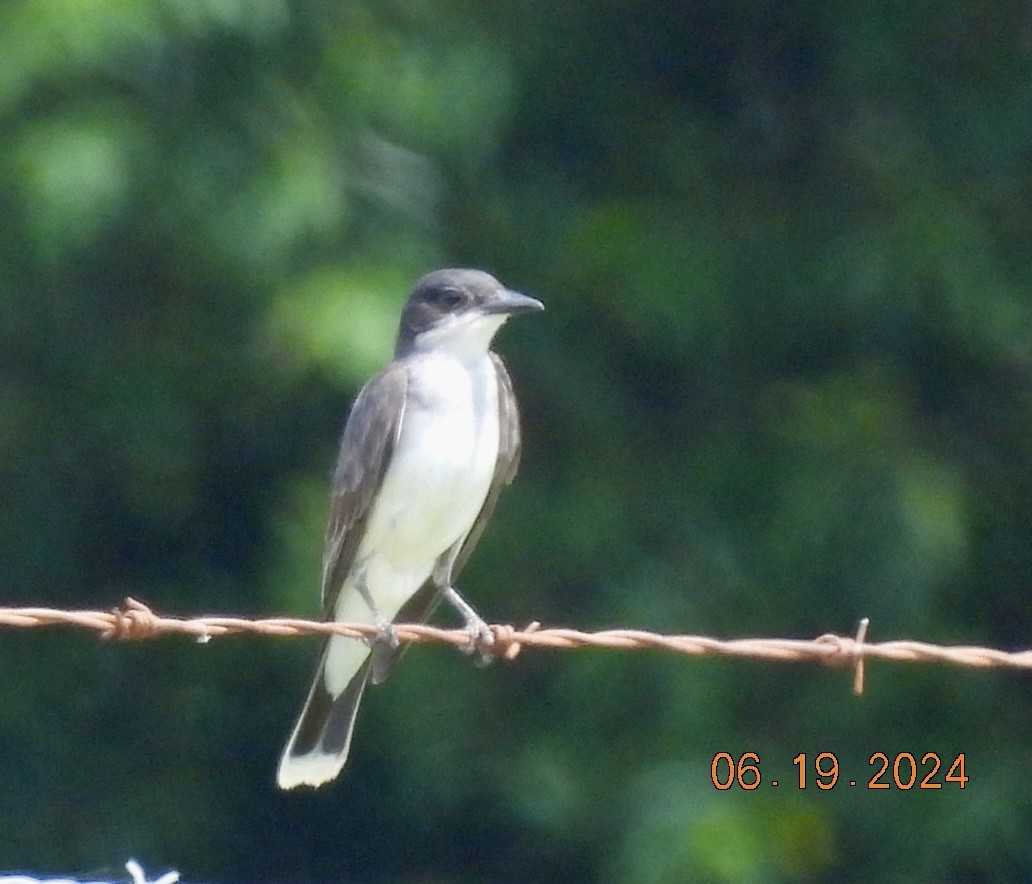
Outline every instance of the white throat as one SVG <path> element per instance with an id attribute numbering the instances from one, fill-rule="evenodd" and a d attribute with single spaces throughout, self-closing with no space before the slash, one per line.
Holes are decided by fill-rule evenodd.
<path id="1" fill-rule="evenodd" d="M 487 314 L 476 312 L 457 316 L 447 316 L 435 326 L 416 335 L 413 342 L 413 350 L 424 353 L 431 352 L 451 355 L 467 363 L 478 359 L 487 353 L 494 336 L 509 317 L 505 314 Z"/>

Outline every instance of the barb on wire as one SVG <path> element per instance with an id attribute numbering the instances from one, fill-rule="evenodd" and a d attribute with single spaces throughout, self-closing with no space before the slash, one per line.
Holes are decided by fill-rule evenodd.
<path id="1" fill-rule="evenodd" d="M 726 640 L 703 636 L 661 634 L 640 630 L 618 629 L 587 632 L 566 628 L 544 628 L 536 621 L 521 630 L 511 625 L 492 625 L 489 647 L 477 648 L 511 660 L 525 647 L 559 649 L 596 648 L 626 650 L 654 649 L 695 656 L 706 655 L 853 666 L 855 694 L 864 692 L 864 662 L 872 659 L 911 663 L 943 663 L 962 667 L 1032 669 L 1032 650 L 1009 651 L 973 646 L 946 646 L 914 641 L 866 642 L 869 619 L 862 619 L 855 637 L 826 634 L 811 640 L 750 638 Z M 186 635 L 200 642 L 227 635 L 245 633 L 282 637 L 335 634 L 358 638 L 374 638 L 378 628 L 368 624 L 327 622 L 293 618 L 254 619 L 214 616 L 186 618 L 161 616 L 139 601 L 128 597 L 122 606 L 108 611 L 18 607 L 0 608 L 0 628 L 32 628 L 58 625 L 93 630 L 106 639 L 141 640 L 166 635 Z M 458 647 L 469 647 L 470 636 L 465 629 L 443 629 L 425 624 L 398 624 L 396 630 L 398 641 L 409 643 L 443 642 Z"/>

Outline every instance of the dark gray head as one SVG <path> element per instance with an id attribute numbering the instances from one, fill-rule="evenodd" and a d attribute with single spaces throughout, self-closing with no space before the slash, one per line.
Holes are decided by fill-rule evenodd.
<path id="1" fill-rule="evenodd" d="M 464 356 L 474 356 L 486 353 L 492 338 L 508 317 L 515 314 L 544 310 L 544 305 L 538 300 L 506 288 L 487 272 L 471 269 L 442 269 L 428 274 L 417 281 L 403 309 L 395 353 L 398 357 L 414 352 L 438 349 Z"/>

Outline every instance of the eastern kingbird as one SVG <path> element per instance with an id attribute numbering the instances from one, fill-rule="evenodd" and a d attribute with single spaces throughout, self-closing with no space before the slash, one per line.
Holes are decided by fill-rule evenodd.
<path id="1" fill-rule="evenodd" d="M 444 597 L 464 616 L 471 638 L 490 635 L 485 624 L 451 586 L 483 532 L 503 486 L 511 482 L 518 466 L 520 443 L 519 417 L 510 377 L 500 357 L 489 348 L 493 337 L 510 315 L 545 309 L 537 299 L 506 289 L 492 275 L 473 269 L 444 269 L 420 278 L 403 308 L 393 360 L 360 390 L 345 427 L 332 485 L 332 499 L 323 557 L 322 602 L 326 619 L 377 625 L 379 637 L 369 642 L 338 636 L 327 637 L 309 696 L 280 761 L 276 782 L 284 790 L 300 785 L 318 786 L 337 777 L 346 760 L 358 707 L 366 685 L 382 683 L 390 673 L 401 651 L 392 635 L 392 622 L 423 622 Z"/>

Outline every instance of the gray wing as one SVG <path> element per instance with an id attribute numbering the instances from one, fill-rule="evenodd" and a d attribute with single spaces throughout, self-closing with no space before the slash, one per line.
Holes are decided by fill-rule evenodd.
<path id="1" fill-rule="evenodd" d="M 326 532 L 323 557 L 322 604 L 325 617 L 332 618 L 338 595 L 353 565 L 372 503 L 380 487 L 399 434 L 403 416 L 408 377 L 405 367 L 394 361 L 366 384 L 357 397 L 345 426 L 333 479 L 330 515 Z"/>
<path id="2" fill-rule="evenodd" d="M 521 446 L 520 418 L 510 375 L 498 353 L 490 350 L 489 355 L 494 365 L 498 382 L 499 428 L 499 450 L 492 481 L 481 509 L 468 534 L 460 541 L 461 547 L 455 559 L 450 577 L 453 582 L 467 562 L 493 513 L 502 490 L 513 481 L 519 465 Z M 400 609 L 394 621 L 398 623 L 420 623 L 429 619 L 441 600 L 440 589 L 430 577 Z M 374 649 L 372 680 L 375 685 L 383 682 L 389 675 L 403 650 L 403 646 L 399 648 Z"/>

